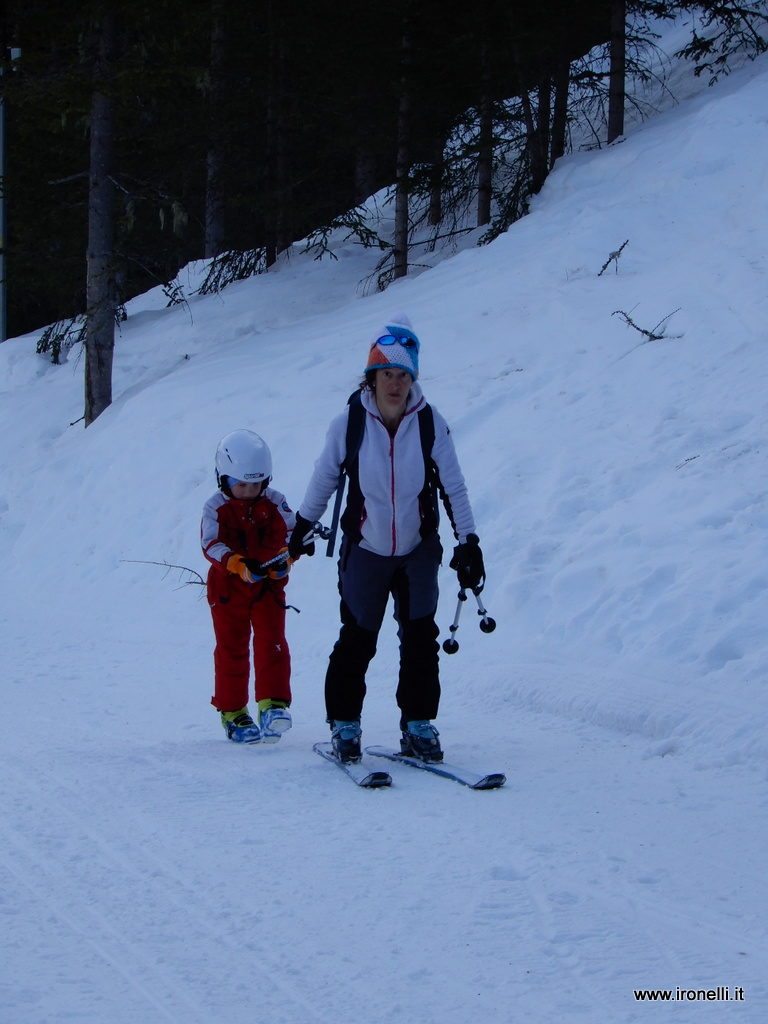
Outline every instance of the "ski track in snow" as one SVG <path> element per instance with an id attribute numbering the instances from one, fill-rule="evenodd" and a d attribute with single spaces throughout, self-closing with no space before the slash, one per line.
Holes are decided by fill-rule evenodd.
<path id="1" fill-rule="evenodd" d="M 94 1000 L 93 1020 L 142 1020 L 153 1019 L 209 1021 L 221 998 L 219 979 L 232 979 L 226 984 L 229 999 L 248 999 L 248 971 L 232 976 L 233 968 L 249 955 L 272 980 L 262 1004 L 278 1020 L 312 1019 L 316 1006 L 290 985 L 283 965 L 269 956 L 268 945 L 251 936 L 267 930 L 247 899 L 250 884 L 243 887 L 242 919 L 235 915 L 237 900 L 222 915 L 209 896 L 211 881 L 196 886 L 184 864 L 169 862 L 157 833 L 163 834 L 163 821 L 149 820 L 150 834 L 142 835 L 143 821 L 134 808 L 126 833 L 119 811 L 124 798 L 116 786 L 82 779 L 66 787 L 48 772 L 35 779 L 28 767 L 24 774 L 16 770 L 9 779 L 14 799 L 24 810 L 10 841 L 5 866 L 16 884 L 5 891 L 21 890 L 23 901 L 31 905 L 24 917 L 43 921 L 43 943 L 51 935 L 56 946 L 73 951 L 59 969 L 58 984 L 64 989 L 84 970 L 82 997 Z M 107 987 L 122 1009 L 98 1005 L 105 969 L 113 977 Z M 86 979 L 91 972 L 100 979 L 98 989 L 90 991 Z M 205 982 L 193 969 L 196 962 L 206 966 Z M 188 965 L 184 974 L 177 974 L 170 965 Z M 174 801 L 174 789 L 169 787 L 164 800 Z M 137 766 L 131 761 L 124 766 L 129 772 Z"/>
<path id="2" fill-rule="evenodd" d="M 14 935 L 6 965 L 14 979 L 11 1024 L 40 1020 L 189 1021 L 251 1020 L 256 992 L 260 1015 L 287 1024 L 328 1020 L 343 998 L 365 1008 L 364 1019 L 381 1024 L 412 1013 L 413 999 L 425 995 L 419 1018 L 430 1023 L 484 1019 L 502 1024 L 520 1019 L 631 1022 L 642 1018 L 630 995 L 637 987 L 744 985 L 749 1005 L 728 1004 L 728 1020 L 758 1022 L 757 1006 L 767 1007 L 768 935 L 757 908 L 766 895 L 742 891 L 733 871 L 735 842 L 747 879 L 757 877 L 764 855 L 761 832 L 747 827 L 766 810 L 756 771 L 740 766 L 692 770 L 683 758 L 661 750 L 648 736 L 543 711 L 516 710 L 480 756 L 476 743 L 451 742 L 451 758 L 509 774 L 505 789 L 483 794 L 394 765 L 392 791 L 362 793 L 310 750 L 322 719 L 317 695 L 315 721 L 302 720 L 275 748 L 236 748 L 218 736 L 208 716 L 178 724 L 168 740 L 130 741 L 140 718 L 112 743 L 106 735 L 64 737 L 43 717 L 30 750 L 23 729 L 3 758 L 3 911 Z M 391 731 L 391 693 L 372 682 L 370 740 Z M 449 696 L 442 736 L 483 733 L 482 718 L 453 707 Z M 710 1005 L 666 1005 L 664 1021 L 716 1020 Z M 129 656 L 111 666 L 114 683 L 132 678 Z M 46 983 L 44 992 L 25 968 L 32 949 Z M 30 651 L 39 673 L 55 677 L 59 666 Z M 680 850 L 697 850 L 699 861 L 681 859 Z M 555 672 L 537 681 L 558 689 Z M 24 676 L 26 666 L 17 649 L 15 670 Z M 313 670 L 299 662 L 298 680 Z"/>

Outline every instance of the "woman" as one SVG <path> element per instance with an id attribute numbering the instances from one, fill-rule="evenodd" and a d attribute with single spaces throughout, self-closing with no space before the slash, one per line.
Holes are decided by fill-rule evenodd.
<path id="1" fill-rule="evenodd" d="M 347 504 L 341 520 L 343 535 L 339 560 L 339 590 L 341 597 L 341 630 L 329 660 L 325 684 L 326 709 L 335 753 L 343 761 L 360 760 L 361 715 L 366 689 L 365 674 L 373 656 L 388 599 L 392 594 L 400 644 L 400 670 L 396 697 L 400 713 L 401 752 L 430 761 L 442 761 L 443 754 L 433 720 L 437 716 L 440 694 L 436 613 L 438 594 L 437 575 L 443 552 L 437 530 L 436 490 L 440 490 L 458 542 L 450 567 L 457 569 L 462 587 L 479 587 L 484 579 L 483 561 L 466 488 L 446 421 L 427 404 L 417 381 L 420 343 L 407 316 L 401 315 L 377 334 L 370 347 L 364 379 L 345 411 L 332 422 L 299 511 L 288 550 L 293 559 L 310 552 L 312 531 L 337 487 L 343 464 L 349 477 Z M 358 401 L 365 412 L 358 452 L 348 458 L 348 424 Z"/>

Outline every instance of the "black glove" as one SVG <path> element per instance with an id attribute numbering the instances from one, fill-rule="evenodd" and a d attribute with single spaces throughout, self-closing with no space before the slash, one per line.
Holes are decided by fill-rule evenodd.
<path id="1" fill-rule="evenodd" d="M 256 581 L 263 579 L 267 576 L 267 570 L 259 560 L 248 558 L 242 558 L 243 563 Z"/>
<path id="2" fill-rule="evenodd" d="M 313 541 L 305 543 L 304 538 L 310 533 L 314 532 L 314 523 L 310 522 L 297 513 L 296 522 L 288 546 L 288 552 L 291 559 L 295 561 L 302 555 L 312 556 L 315 552 L 315 546 Z"/>
<path id="3" fill-rule="evenodd" d="M 475 534 L 469 534 L 465 543 L 461 543 L 456 546 L 449 567 L 456 570 L 459 584 L 462 589 L 470 589 L 477 592 L 482 589 L 485 581 L 485 573 L 483 557 L 478 538 Z"/>
<path id="4" fill-rule="evenodd" d="M 262 563 L 255 559 L 244 558 L 243 562 L 256 581 L 269 577 L 269 579 L 275 580 L 279 580 L 287 577 L 290 570 L 287 548 L 286 548 L 274 558 Z"/>

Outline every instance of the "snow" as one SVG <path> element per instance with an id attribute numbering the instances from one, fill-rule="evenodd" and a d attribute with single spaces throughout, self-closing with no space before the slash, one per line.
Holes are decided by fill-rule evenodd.
<path id="1" fill-rule="evenodd" d="M 768 884 L 765 871 L 768 722 L 767 412 L 768 58 L 762 57 L 711 88 L 679 69 L 663 110 L 608 149 L 562 159 L 528 216 L 488 247 L 467 249 L 382 294 L 364 296 L 359 286 L 379 256 L 337 237 L 334 261 L 293 254 L 270 273 L 168 310 L 159 288 L 132 301 L 115 349 L 115 402 L 89 429 L 82 430 L 82 361 L 53 366 L 35 352 L 35 335 L 0 345 L 0 539 L 6 557 L 2 598 L 2 840 L 0 846 L 0 1020 L 5 1024 L 70 1021 L 305 1024 L 333 1020 L 585 1024 L 764 1022 L 768 1017 Z M 407 310 L 422 340 L 422 380 L 427 396 L 449 420 L 469 485 L 489 575 L 483 599 L 499 628 L 486 636 L 467 605 L 457 635 L 462 649 L 442 662 L 441 735 L 450 760 L 509 776 L 504 790 L 480 793 L 395 765 L 392 790 L 363 792 L 311 751 L 313 741 L 327 738 L 321 680 L 338 625 L 334 563 L 321 553 L 294 566 L 289 589 L 295 726 L 274 748 L 228 744 L 211 706 L 212 632 L 202 588 L 148 560 L 206 570 L 198 543 L 201 506 L 214 489 L 213 456 L 218 438 L 241 425 L 257 430 L 273 448 L 276 486 L 298 506 L 328 424 L 357 382 L 371 334 L 395 311 Z M 396 637 L 388 620 L 370 674 L 363 740 L 396 743 Z M 636 989 L 724 990 L 732 997 L 643 1004 Z M 439 618 L 444 640 L 456 606 L 456 580 L 445 564 Z M 629 327 L 616 311 L 663 335 L 653 341 Z M 602 275 L 598 270 L 627 238 L 628 245 Z"/>

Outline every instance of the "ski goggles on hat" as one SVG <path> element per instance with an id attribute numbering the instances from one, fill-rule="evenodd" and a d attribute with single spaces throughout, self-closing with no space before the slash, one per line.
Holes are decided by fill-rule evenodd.
<path id="1" fill-rule="evenodd" d="M 415 336 L 405 335 L 400 335 L 396 336 L 391 334 L 387 334 L 377 338 L 372 347 L 377 346 L 388 346 L 398 344 L 407 350 L 414 350 L 418 353 L 420 348 L 420 344 L 418 340 Z"/>

